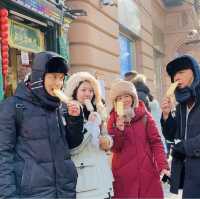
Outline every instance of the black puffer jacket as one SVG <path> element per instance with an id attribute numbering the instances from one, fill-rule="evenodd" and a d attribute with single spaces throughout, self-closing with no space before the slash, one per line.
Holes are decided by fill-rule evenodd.
<path id="1" fill-rule="evenodd" d="M 82 117 L 70 117 L 66 115 L 68 113 L 62 114 L 61 106 L 54 108 L 48 108 L 49 105 L 44 106 L 45 102 L 41 103 L 40 99 L 35 96 L 27 86 L 22 82 L 18 87 L 15 96 L 9 98 L 0 104 L 0 197 L 20 197 L 27 198 L 31 197 L 36 198 L 76 198 L 75 189 L 76 191 L 77 174 L 76 169 L 70 158 L 69 151 L 69 147 L 74 147 L 79 145 L 82 141 L 83 137 L 82 133 L 83 123 Z M 20 120 L 17 115 L 18 112 L 15 104 L 23 105 L 22 116 Z"/>

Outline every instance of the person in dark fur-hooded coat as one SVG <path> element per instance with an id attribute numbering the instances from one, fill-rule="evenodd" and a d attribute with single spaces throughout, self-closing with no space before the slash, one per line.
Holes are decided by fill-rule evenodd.
<path id="1" fill-rule="evenodd" d="M 176 112 L 175 117 L 171 112 L 172 103 L 169 97 L 166 97 L 163 101 L 161 106 L 162 110 L 162 117 L 161 121 L 164 135 L 166 139 L 174 142 L 175 144 L 172 150 L 172 154 L 171 181 L 171 186 L 170 191 L 173 193 L 178 193 L 178 189 L 183 189 L 183 198 L 200 198 L 200 174 L 199 170 L 200 166 L 200 125 L 199 121 L 200 115 L 200 70 L 199 65 L 196 60 L 192 57 L 188 55 L 184 55 L 176 58 L 167 64 L 166 70 L 171 79 L 171 83 L 172 82 L 178 81 L 178 86 L 175 91 L 175 96 L 178 103 L 176 107 Z"/>

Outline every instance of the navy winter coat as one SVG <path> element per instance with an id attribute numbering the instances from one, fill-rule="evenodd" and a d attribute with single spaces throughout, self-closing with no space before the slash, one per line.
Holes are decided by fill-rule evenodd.
<path id="1" fill-rule="evenodd" d="M 9 98 L 0 104 L 0 198 L 12 197 L 27 198 L 31 197 L 36 198 L 76 198 L 76 192 L 77 172 L 75 166 L 70 158 L 69 149 L 70 148 L 77 146 L 82 142 L 83 137 L 82 133 L 83 123 L 82 117 L 70 117 L 66 115 L 68 113 L 62 114 L 61 105 L 54 109 L 42 106 L 40 101 L 23 82 L 18 87 L 15 95 Z M 16 116 L 18 112 L 15 104 L 22 105 L 23 108 L 21 119 Z"/>
<path id="2" fill-rule="evenodd" d="M 194 90 L 195 92 L 195 106 L 192 108 L 187 117 L 187 108 L 186 103 L 181 103 L 177 105 L 175 117 L 169 116 L 165 122 L 162 118 L 161 121 L 162 126 L 164 135 L 167 140 L 174 141 L 175 139 L 182 140 L 184 148 L 182 152 L 185 156 L 185 159 L 177 158 L 178 157 L 172 159 L 171 176 L 171 186 L 170 191 L 173 193 L 178 193 L 178 189 L 182 187 L 183 189 L 183 198 L 200 198 L 200 171 L 199 173 L 200 165 L 200 124 L 199 120 L 200 116 L 200 84 L 197 84 Z M 198 75 L 200 73 L 195 73 L 195 70 L 200 70 L 198 64 L 191 59 L 193 66 L 193 70 L 195 79 L 200 79 Z"/>

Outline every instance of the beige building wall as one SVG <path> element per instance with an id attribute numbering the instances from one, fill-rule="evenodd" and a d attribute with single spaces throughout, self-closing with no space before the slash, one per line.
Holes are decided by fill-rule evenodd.
<path id="1" fill-rule="evenodd" d="M 111 80 L 119 77 L 119 46 L 118 41 L 119 27 L 117 19 L 117 6 L 104 6 L 100 5 L 99 0 L 69 0 L 67 5 L 71 5 L 74 9 L 82 9 L 87 12 L 87 16 L 77 18 L 71 25 L 69 31 L 70 51 L 71 73 L 79 71 L 87 71 L 93 74 L 97 78 L 105 81 L 106 91 L 106 95 L 110 86 Z"/>
<path id="2" fill-rule="evenodd" d="M 152 12 L 151 1 L 140 0 L 142 1 L 137 1 L 138 6 L 139 6 L 141 18 L 141 36 L 140 41 L 139 39 L 141 49 L 138 49 L 139 52 L 140 50 L 140 55 L 138 52 L 136 59 L 140 59 L 141 61 L 140 60 L 141 65 L 139 66 L 137 66 L 138 71 L 142 73 L 147 77 L 147 81 L 148 85 L 151 89 L 151 90 L 154 89 L 153 83 L 154 79 L 153 66 L 154 68 L 153 57 L 153 36 L 152 17 Z"/>
<path id="3" fill-rule="evenodd" d="M 163 1 L 159 0 L 153 0 L 149 1 L 143 0 L 138 0 L 137 2 L 140 8 L 142 28 L 140 42 L 141 49 L 140 50 L 140 54 L 136 57 L 141 60 L 141 64 L 139 71 L 144 73 L 147 77 L 148 84 L 154 96 L 161 101 L 170 83 L 170 79 L 166 72 L 166 64 L 175 57 L 179 54 L 183 54 L 185 53 L 190 54 L 196 58 L 200 63 L 200 47 L 199 34 L 195 37 L 191 38 L 188 37 L 189 32 L 193 29 L 198 29 L 197 16 L 193 6 L 191 4 L 185 3 L 181 6 L 170 8 L 164 7 Z M 160 55 L 160 64 L 161 68 L 160 85 L 156 85 L 156 78 L 158 79 L 156 70 L 155 65 L 156 65 L 155 52 Z M 163 35 L 163 47 L 157 45 L 155 36 L 154 27 L 158 28 Z"/>
<path id="4" fill-rule="evenodd" d="M 140 48 L 136 49 L 141 53 L 138 53 L 136 59 L 140 60 L 141 65 L 137 66 L 137 70 L 142 73 L 147 77 L 147 83 L 150 88 L 152 93 L 155 97 L 159 99 L 160 93 L 157 89 L 156 74 L 154 52 L 156 49 L 156 45 L 154 39 L 154 26 L 158 27 L 163 33 L 164 29 L 165 14 L 163 5 L 160 3 L 161 1 L 154 0 L 150 1 L 142 0 L 138 0 L 137 3 L 140 9 L 141 19 L 141 37 L 139 41 L 140 45 L 139 44 Z M 164 56 L 164 52 L 162 52 L 162 56 Z M 160 54 L 161 53 L 159 49 L 156 50 L 158 50 Z"/>
<path id="5" fill-rule="evenodd" d="M 137 5 L 139 9 L 141 28 L 140 34 L 129 33 L 130 37 L 134 37 L 135 42 L 135 58 L 136 70 L 146 75 L 147 77 L 147 83 L 153 94 L 157 99 L 161 100 L 170 82 L 165 70 L 166 64 L 178 54 L 176 53 L 189 53 L 193 55 L 198 59 L 200 58 L 200 47 L 186 44 L 189 41 L 188 36 L 189 31 L 197 26 L 196 22 L 197 18 L 193 9 L 190 4 L 185 4 L 181 6 L 170 8 L 165 7 L 162 0 L 133 0 Z M 106 95 L 114 78 L 119 78 L 120 71 L 119 46 L 118 38 L 121 30 L 121 26 L 118 21 L 118 11 L 117 0 L 115 2 L 115 6 L 103 6 L 99 4 L 100 0 L 67 0 L 66 3 L 75 9 L 82 9 L 87 12 L 87 16 L 79 17 L 75 20 L 74 20 L 69 29 L 71 73 L 79 71 L 89 71 L 98 78 L 105 81 Z M 163 39 L 157 38 L 157 32 L 159 29 L 159 34 L 163 35 Z M 158 70 L 157 65 L 160 65 L 160 75 L 158 75 Z"/>
<path id="6" fill-rule="evenodd" d="M 197 22 L 197 16 L 191 4 L 185 4 L 182 6 L 176 7 L 166 10 L 165 29 L 165 44 L 166 48 L 165 53 L 165 65 L 176 56 L 179 54 L 190 54 L 196 58 L 198 60 L 200 60 L 200 51 L 199 42 L 194 42 L 193 44 L 192 40 L 195 40 L 195 36 L 194 38 L 189 37 L 189 33 L 190 33 L 192 29 L 196 29 L 198 25 Z M 168 87 L 170 81 L 166 73 L 165 73 L 163 77 L 165 79 L 165 83 L 164 88 Z M 189 43 L 191 44 L 186 44 Z"/>

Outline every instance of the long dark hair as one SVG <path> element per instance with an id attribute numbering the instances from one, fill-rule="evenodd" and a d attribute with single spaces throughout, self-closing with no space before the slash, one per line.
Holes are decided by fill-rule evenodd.
<path id="1" fill-rule="evenodd" d="M 77 95 L 78 89 L 82 83 L 86 82 L 91 83 L 87 80 L 83 80 L 85 81 L 80 81 L 78 85 L 74 90 L 72 96 L 73 99 L 76 100 L 77 100 Z M 88 120 L 88 119 L 90 112 L 90 110 L 89 112 L 84 104 L 83 105 L 83 111 L 85 119 Z M 94 111 L 98 111 L 97 110 L 95 102 L 95 92 L 94 95 L 91 101 L 92 105 L 93 105 Z"/>

